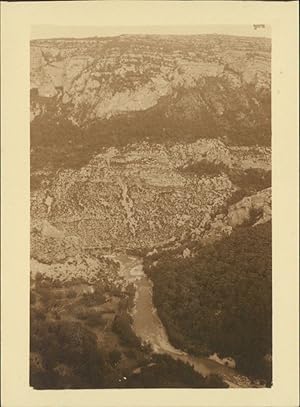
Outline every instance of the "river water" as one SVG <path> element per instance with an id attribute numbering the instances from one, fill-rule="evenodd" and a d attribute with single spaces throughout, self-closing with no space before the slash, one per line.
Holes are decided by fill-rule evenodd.
<path id="1" fill-rule="evenodd" d="M 132 315 L 133 321 L 132 326 L 135 333 L 140 338 L 142 342 L 150 344 L 154 352 L 163 354 L 167 354 L 175 359 L 179 359 L 184 362 L 186 362 L 193 366 L 195 370 L 204 376 L 211 374 L 219 374 L 229 386 L 233 388 L 240 388 L 259 387 L 252 383 L 248 378 L 239 374 L 236 370 L 223 365 L 205 357 L 196 357 L 176 348 L 170 343 L 165 329 L 157 313 L 152 300 L 152 292 L 153 285 L 151 281 L 144 273 L 141 259 L 123 254 L 118 254 L 111 257 L 120 264 L 120 274 L 129 282 L 133 282 L 136 288 L 135 305 L 132 311 Z"/>

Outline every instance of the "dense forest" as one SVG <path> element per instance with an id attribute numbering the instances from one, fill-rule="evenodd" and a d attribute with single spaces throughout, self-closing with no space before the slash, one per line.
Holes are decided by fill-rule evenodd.
<path id="1" fill-rule="evenodd" d="M 216 352 L 222 357 L 230 356 L 235 359 L 239 370 L 251 376 L 264 379 L 270 386 L 271 366 L 266 361 L 265 355 L 271 354 L 272 344 L 272 277 L 271 222 L 254 227 L 238 228 L 227 238 L 209 245 L 197 248 L 195 256 L 183 259 L 167 251 L 144 258 L 144 267 L 154 284 L 154 302 L 172 343 L 178 347 L 198 355 Z"/>

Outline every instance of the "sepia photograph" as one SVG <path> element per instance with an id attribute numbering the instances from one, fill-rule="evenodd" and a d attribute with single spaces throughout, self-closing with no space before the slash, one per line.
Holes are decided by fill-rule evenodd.
<path id="1" fill-rule="evenodd" d="M 32 26 L 30 45 L 30 384 L 34 389 L 173 388 L 263 388 L 272 386 L 272 271 L 271 148 L 271 28 L 264 24 L 247 25 L 214 25 L 191 27 L 144 27 L 131 33 L 120 27 Z"/>
<path id="2" fill-rule="evenodd" d="M 1 2 L 1 373 L 0 406 L 7 407 L 292 407 L 299 405 L 299 226 L 299 5 L 294 1 L 125 1 L 77 1 Z"/>

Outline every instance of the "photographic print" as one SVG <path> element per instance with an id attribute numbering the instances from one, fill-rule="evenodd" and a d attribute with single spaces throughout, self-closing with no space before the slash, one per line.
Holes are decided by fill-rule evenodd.
<path id="1" fill-rule="evenodd" d="M 271 86 L 271 27 L 256 21 L 251 25 L 218 25 L 179 27 L 144 27 L 132 33 L 122 27 L 68 26 L 32 26 L 30 45 L 30 385 L 35 389 L 222 388 L 267 388 L 272 386 L 272 331 Z"/>

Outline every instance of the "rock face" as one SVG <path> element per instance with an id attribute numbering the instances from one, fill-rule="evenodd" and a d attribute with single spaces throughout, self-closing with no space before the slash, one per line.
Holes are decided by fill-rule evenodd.
<path id="1" fill-rule="evenodd" d="M 91 120 L 108 119 L 119 115 L 156 109 L 165 119 L 188 120 L 197 123 L 204 120 L 208 122 L 201 131 L 208 133 L 224 130 L 222 135 L 233 128 L 254 133 L 260 130 L 260 139 L 270 139 L 270 89 L 271 77 L 270 40 L 262 38 L 237 37 L 214 35 L 199 35 L 195 36 L 123 36 L 116 37 L 80 40 L 59 39 L 47 40 L 35 40 L 31 42 L 31 88 L 34 95 L 31 100 L 35 116 L 47 111 L 49 100 L 55 98 L 55 103 L 64 116 L 78 125 L 88 125 Z"/>
<path id="2" fill-rule="evenodd" d="M 271 188 L 268 188 L 257 193 L 256 195 L 243 198 L 243 199 L 236 204 L 229 207 L 227 219 L 230 226 L 234 227 L 242 225 L 246 222 L 251 221 L 251 217 L 255 225 L 258 224 L 268 222 L 271 218 L 272 213 L 271 210 Z"/>

